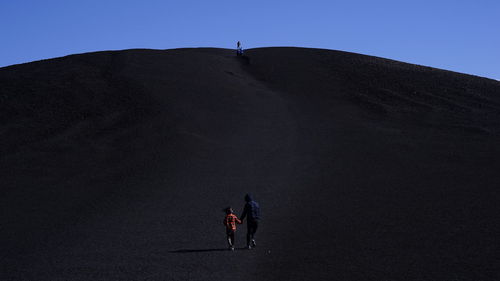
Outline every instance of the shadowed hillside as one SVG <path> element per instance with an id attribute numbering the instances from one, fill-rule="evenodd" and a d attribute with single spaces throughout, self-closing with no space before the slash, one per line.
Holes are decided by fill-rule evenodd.
<path id="1" fill-rule="evenodd" d="M 206 49 L 142 50 L 90 53 L 0 68 L 0 170 L 2 179 L 0 249 L 0 280 L 498 280 L 500 276 L 498 250 L 500 185 L 500 85 L 498 81 L 368 56 L 328 50 L 293 48 L 266 48 L 246 50 L 246 59 L 237 58 L 232 50 Z M 257 234 L 258 247 L 252 250 L 222 251 L 226 248 L 221 208 L 231 205 L 240 215 L 246 192 L 252 192 L 262 207 L 263 219 Z M 242 224 L 237 231 L 237 245 L 243 248 L 246 227 Z"/>

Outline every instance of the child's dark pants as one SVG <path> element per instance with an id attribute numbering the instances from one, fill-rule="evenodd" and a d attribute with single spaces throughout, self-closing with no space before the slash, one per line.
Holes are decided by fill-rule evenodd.
<path id="1" fill-rule="evenodd" d="M 232 247 L 234 246 L 235 236 L 235 231 L 233 230 L 228 229 L 226 232 L 229 246 Z"/>

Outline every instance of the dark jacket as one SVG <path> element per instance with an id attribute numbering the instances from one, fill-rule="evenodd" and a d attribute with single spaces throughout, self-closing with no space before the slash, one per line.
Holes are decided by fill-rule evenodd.
<path id="1" fill-rule="evenodd" d="M 248 216 L 248 222 L 251 222 L 260 220 L 260 208 L 259 204 L 255 201 L 254 202 L 250 194 L 247 194 L 245 197 L 246 205 L 245 203 L 244 209 L 240 218 L 242 220 L 246 217 Z"/>

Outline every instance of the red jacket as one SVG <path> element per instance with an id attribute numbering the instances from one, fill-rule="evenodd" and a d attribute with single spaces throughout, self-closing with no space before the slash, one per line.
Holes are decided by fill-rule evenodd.
<path id="1" fill-rule="evenodd" d="M 236 223 L 240 224 L 242 223 L 241 220 L 238 219 L 236 215 L 232 214 L 227 214 L 223 222 L 226 227 L 227 230 L 231 230 L 235 231 L 236 229 Z"/>

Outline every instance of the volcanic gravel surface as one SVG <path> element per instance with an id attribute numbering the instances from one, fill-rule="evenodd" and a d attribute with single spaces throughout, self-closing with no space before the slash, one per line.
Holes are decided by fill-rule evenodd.
<path id="1" fill-rule="evenodd" d="M 470 280 L 500 280 L 500 81 L 346 52 L 297 48 L 260 48 L 245 51 L 245 57 L 236 57 L 233 50 L 201 48 L 165 50 L 132 50 L 90 53 L 0 68 L 0 280 L 52 281 L 203 280 Z M 252 193 L 261 206 L 262 218 L 257 234 L 257 248 L 245 251 L 246 224 L 239 225 L 236 236 L 237 250 L 227 251 L 222 209 L 231 205 L 240 216 L 246 193 Z"/>

